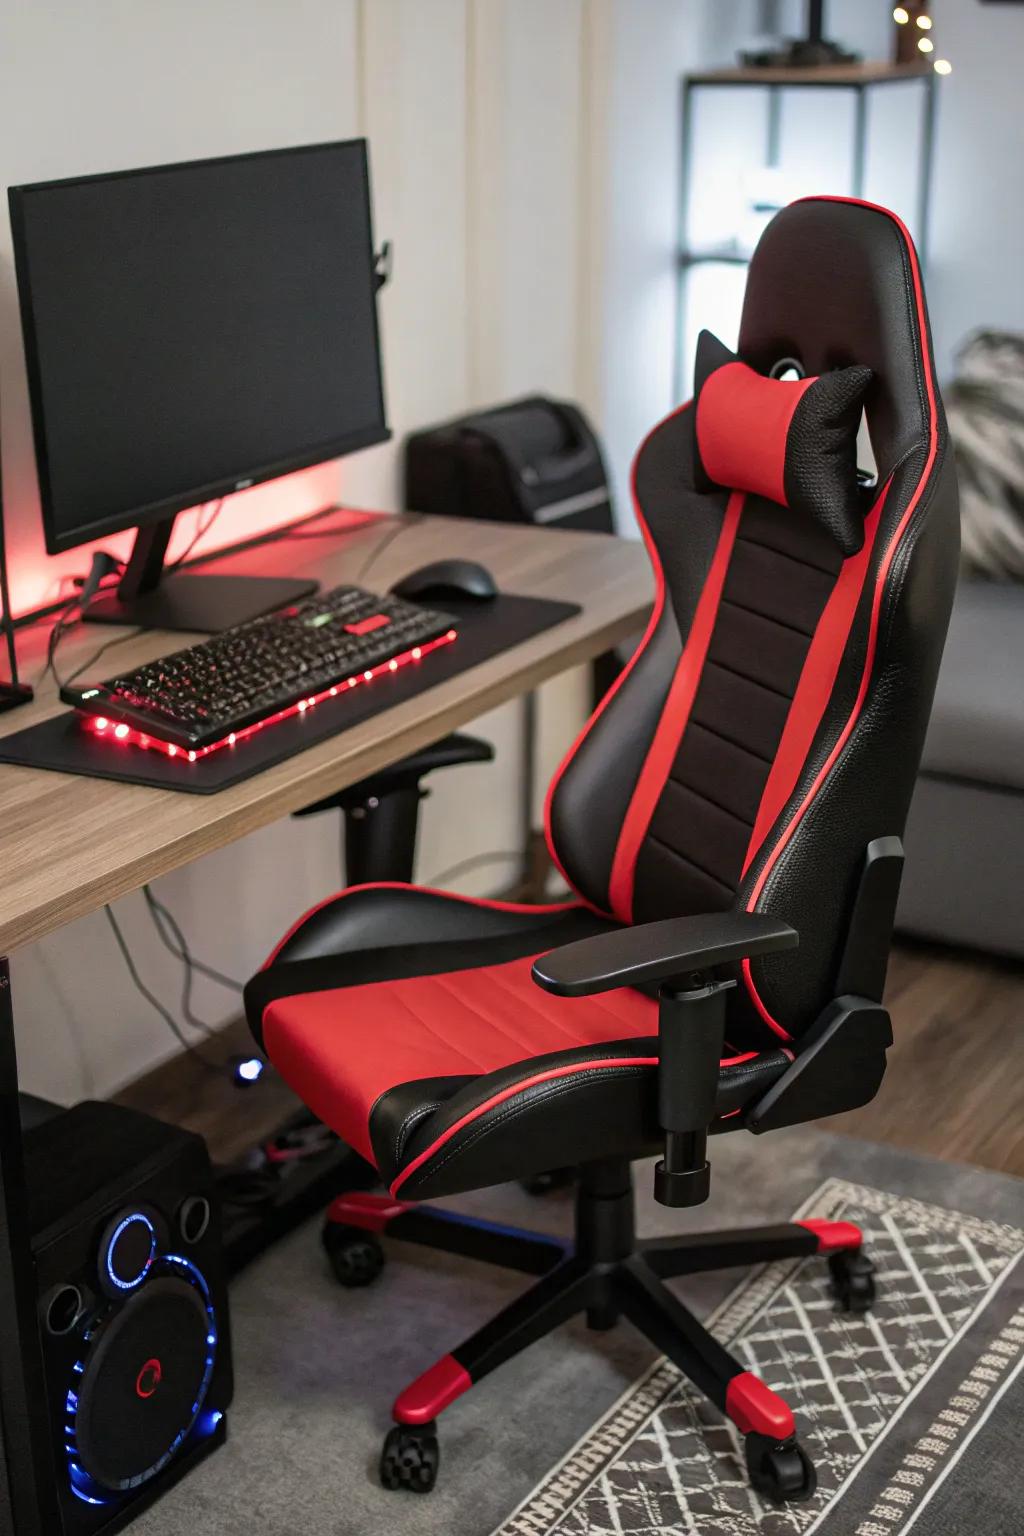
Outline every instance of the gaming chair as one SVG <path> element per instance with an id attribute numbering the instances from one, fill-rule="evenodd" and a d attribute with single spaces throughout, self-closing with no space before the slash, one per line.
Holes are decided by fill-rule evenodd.
<path id="1" fill-rule="evenodd" d="M 892 1034 L 882 994 L 902 859 L 901 836 L 919 761 L 954 588 L 959 540 L 956 480 L 935 380 L 920 268 L 906 229 L 884 208 L 824 197 L 792 204 L 768 225 L 750 265 L 737 357 L 702 337 L 696 398 L 657 426 L 638 452 L 632 485 L 657 584 L 655 606 L 643 641 L 556 774 L 548 799 L 548 841 L 573 897 L 548 906 L 514 906 L 401 884 L 353 887 L 313 908 L 285 937 L 246 991 L 250 1023 L 272 1062 L 317 1115 L 376 1166 L 389 1194 L 341 1196 L 330 1209 L 323 1239 L 340 1280 L 366 1284 L 382 1265 L 379 1232 L 492 1261 L 541 1277 L 528 1291 L 399 1394 L 380 1466 L 385 1487 L 429 1490 L 438 1470 L 437 1416 L 492 1369 L 578 1312 L 599 1329 L 625 1315 L 703 1390 L 736 1426 L 755 1488 L 776 1501 L 809 1497 L 816 1479 L 786 1402 L 728 1354 L 662 1282 L 673 1275 L 819 1253 L 828 1257 L 837 1306 L 864 1311 L 875 1297 L 872 1270 L 852 1223 L 804 1221 L 753 1230 L 644 1241 L 635 1238 L 630 1163 L 660 1149 L 654 1195 L 667 1206 L 695 1205 L 708 1195 L 707 1135 L 746 1128 L 756 1134 L 860 1106 L 878 1091 Z M 517 1179 L 566 1163 L 581 1168 L 572 1246 L 410 1203 Z M 863 405 L 878 471 L 872 487 L 857 472 L 855 439 Z"/>

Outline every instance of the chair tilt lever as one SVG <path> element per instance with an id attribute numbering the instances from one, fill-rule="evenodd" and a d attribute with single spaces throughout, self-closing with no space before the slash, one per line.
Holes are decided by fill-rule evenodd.
<path id="1" fill-rule="evenodd" d="M 656 1165 L 654 1192 L 657 1202 L 675 1208 L 697 1205 L 707 1200 L 710 1188 L 710 1166 L 706 1157 L 708 1129 L 714 1118 L 725 1027 L 725 993 L 736 984 L 732 981 L 708 981 L 698 972 L 683 982 L 677 980 L 666 982 L 659 988 L 659 1061 L 658 1084 L 659 1122 L 665 1133 L 665 1155 Z"/>

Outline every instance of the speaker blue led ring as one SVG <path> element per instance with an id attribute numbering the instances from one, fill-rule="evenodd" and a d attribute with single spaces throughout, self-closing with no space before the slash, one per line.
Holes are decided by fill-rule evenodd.
<path id="1" fill-rule="evenodd" d="M 157 1245 L 157 1231 L 154 1222 L 146 1212 L 138 1209 L 117 1215 L 108 1227 L 100 1247 L 100 1280 L 105 1291 L 113 1297 L 123 1296 L 136 1290 L 146 1278 L 156 1255 Z"/>

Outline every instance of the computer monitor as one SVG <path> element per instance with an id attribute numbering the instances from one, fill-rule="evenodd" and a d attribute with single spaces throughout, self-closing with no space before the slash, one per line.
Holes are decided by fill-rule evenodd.
<path id="1" fill-rule="evenodd" d="M 176 512 L 387 439 L 376 311 L 376 279 L 366 142 L 355 140 L 13 187 L 9 197 L 46 544 L 51 554 L 136 526 L 139 533 L 117 595 L 91 605 L 89 618 L 183 629 L 221 630 L 315 590 L 315 584 L 290 580 L 173 574 L 158 585 Z"/>

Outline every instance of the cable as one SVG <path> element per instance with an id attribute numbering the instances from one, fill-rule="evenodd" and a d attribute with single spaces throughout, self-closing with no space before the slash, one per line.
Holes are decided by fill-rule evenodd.
<path id="1" fill-rule="evenodd" d="M 46 661 L 38 677 L 35 681 L 35 687 L 41 683 L 49 672 L 60 687 L 60 683 L 55 664 L 56 651 L 66 631 L 70 626 L 72 612 L 78 606 L 80 599 L 77 592 L 65 603 L 54 624 L 47 639 Z"/>
<path id="2" fill-rule="evenodd" d="M 163 1020 L 181 1046 L 209 1071 L 219 1076 L 230 1074 L 226 1064 L 212 1062 L 185 1036 L 173 1015 L 147 987 L 140 976 L 123 933 L 111 907 L 107 905 L 104 910 L 131 978 L 137 990 Z"/>
<path id="3" fill-rule="evenodd" d="M 139 626 L 126 634 L 116 636 L 102 645 L 85 661 L 80 664 L 66 678 L 61 679 L 57 673 L 55 665 L 50 667 L 58 687 L 64 687 L 74 681 L 93 666 L 96 661 L 109 650 L 126 642 L 137 638 L 146 632 L 146 626 Z"/>
<path id="4" fill-rule="evenodd" d="M 286 525 L 268 534 L 266 539 L 284 542 L 307 539 L 322 540 L 329 537 L 361 531 L 369 524 L 377 521 L 386 515 L 369 512 L 360 513 L 355 509 L 338 506 L 328 506 L 302 519 L 297 526 Z M 311 529 L 308 525 L 334 515 L 349 519 L 340 525 Z M 354 512 L 361 521 L 351 522 Z"/>
<path id="5" fill-rule="evenodd" d="M 231 992 L 244 992 L 244 986 L 233 977 L 194 957 L 176 916 L 152 891 L 149 885 L 143 885 L 143 896 L 158 935 L 165 948 L 190 971 L 197 971 Z M 167 927 L 173 937 L 167 938 Z M 210 1026 L 200 1025 L 204 1030 Z"/>
<path id="6" fill-rule="evenodd" d="M 195 969 L 192 956 L 181 930 L 173 916 L 160 904 L 150 899 L 147 891 L 147 905 L 157 934 L 166 947 L 183 965 L 183 981 L 180 1005 L 181 1014 L 186 1022 L 210 1038 L 217 1032 L 195 1013 L 192 1007 L 192 993 Z M 178 947 L 168 938 L 163 923 L 166 922 L 178 939 Z"/>
<path id="7" fill-rule="evenodd" d="M 476 868 L 496 862 L 521 862 L 524 854 L 520 851 L 489 852 L 473 856 L 460 861 L 424 883 L 432 887 L 443 887 L 451 881 Z"/>
<path id="8" fill-rule="evenodd" d="M 352 585 L 361 585 L 370 569 L 384 552 L 403 534 L 417 524 L 403 520 L 387 530 L 383 536 L 369 553 L 361 566 L 349 580 Z"/>
<path id="9" fill-rule="evenodd" d="M 222 497 L 212 504 L 213 509 L 205 522 L 203 521 L 204 509 L 200 509 L 197 519 L 196 528 L 191 539 L 183 552 L 172 562 L 165 567 L 165 574 L 177 570 L 188 558 L 198 543 L 211 529 L 224 507 L 226 498 Z"/>
<path id="10" fill-rule="evenodd" d="M 94 552 L 88 574 L 81 582 L 80 588 L 62 607 L 48 637 L 46 663 L 36 683 L 41 683 L 49 671 L 58 687 L 62 686 L 62 681 L 56 669 L 56 654 L 60 644 L 70 627 L 82 617 L 94 597 L 101 589 L 106 578 L 116 574 L 121 563 L 108 553 L 102 550 Z M 86 663 L 79 671 L 90 664 Z"/>

